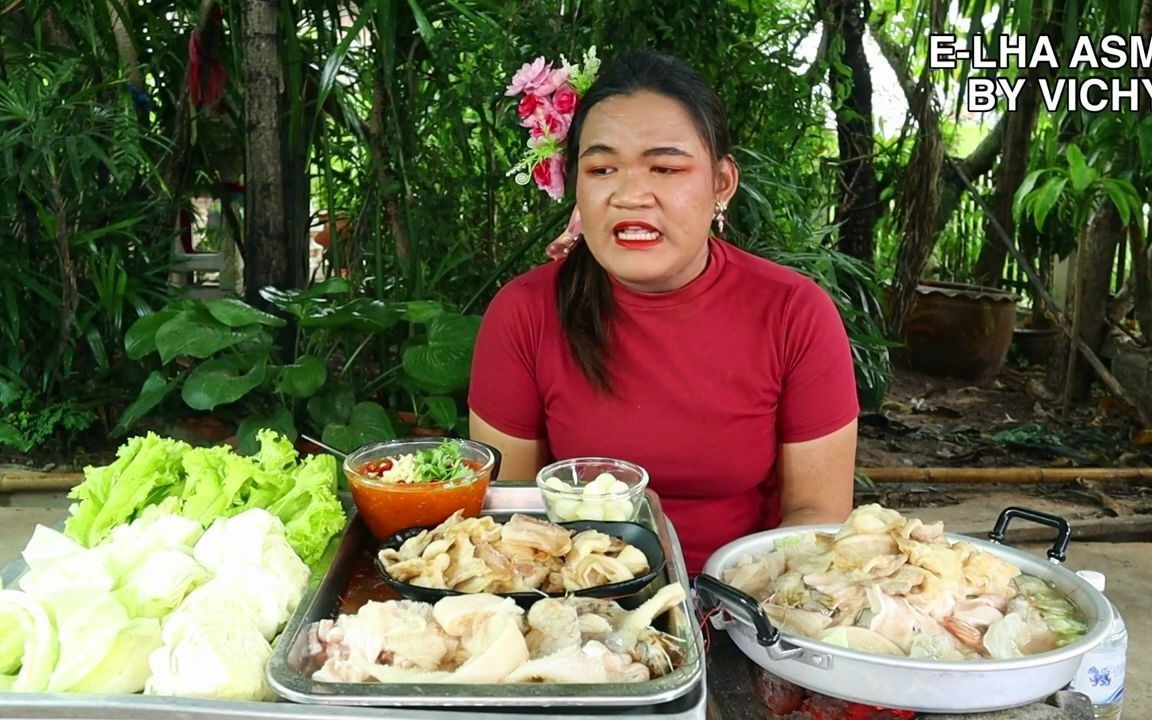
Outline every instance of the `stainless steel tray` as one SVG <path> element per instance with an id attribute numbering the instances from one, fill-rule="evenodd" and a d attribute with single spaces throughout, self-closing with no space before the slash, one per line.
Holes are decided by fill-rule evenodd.
<path id="1" fill-rule="evenodd" d="M 687 598 L 666 614 L 667 631 L 685 643 L 685 663 L 670 674 L 642 683 L 578 684 L 459 684 L 341 683 L 313 681 L 305 650 L 308 626 L 319 620 L 334 617 L 341 593 L 347 587 L 348 578 L 367 543 L 374 542 L 362 523 L 353 518 L 327 574 L 311 589 L 281 635 L 267 671 L 272 687 L 284 698 L 300 703 L 353 706 L 426 706 L 455 707 L 568 706 L 572 708 L 620 708 L 666 704 L 703 686 L 704 666 L 702 634 L 689 603 L 691 595 L 683 556 L 671 525 L 664 516 L 657 495 L 648 492 L 638 521 L 657 532 L 667 556 L 666 568 L 637 600 L 637 604 L 668 583 L 681 583 Z M 502 486 L 495 483 L 488 493 L 483 513 L 492 514 L 519 512 L 542 514 L 544 507 L 535 486 Z"/>

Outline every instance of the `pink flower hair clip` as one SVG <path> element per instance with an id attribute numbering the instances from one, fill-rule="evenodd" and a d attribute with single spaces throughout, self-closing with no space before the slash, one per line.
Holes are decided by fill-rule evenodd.
<path id="1" fill-rule="evenodd" d="M 529 129 L 528 148 L 521 160 L 509 172 L 521 186 L 532 181 L 556 201 L 563 198 L 565 187 L 565 161 L 564 144 L 581 97 L 592 84 L 600 65 L 593 46 L 586 52 L 581 65 L 573 65 L 561 56 L 561 66 L 556 68 L 542 56 L 532 62 L 524 64 L 515 74 L 506 89 L 506 96 L 520 95 L 517 111 L 521 126 Z"/>

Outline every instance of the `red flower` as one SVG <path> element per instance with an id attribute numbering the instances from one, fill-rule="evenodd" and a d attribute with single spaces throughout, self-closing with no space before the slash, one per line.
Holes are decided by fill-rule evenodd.
<path id="1" fill-rule="evenodd" d="M 535 112 L 539 104 L 539 99 L 536 95 L 526 94 L 521 99 L 518 106 L 518 115 L 521 120 L 531 117 Z"/>
<path id="2" fill-rule="evenodd" d="M 579 97 L 575 91 L 569 84 L 565 83 L 557 89 L 552 98 L 553 104 L 557 112 L 564 114 L 570 114 L 574 113 L 578 105 Z"/>

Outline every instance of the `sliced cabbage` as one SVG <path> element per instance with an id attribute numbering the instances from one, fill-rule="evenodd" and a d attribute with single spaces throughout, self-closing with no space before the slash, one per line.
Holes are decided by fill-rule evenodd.
<path id="1" fill-rule="evenodd" d="M 156 505 L 151 505 L 143 509 L 138 518 L 129 523 L 116 526 L 111 532 L 108 542 L 115 543 L 145 542 L 150 548 L 192 547 L 204 532 L 202 524 L 194 519 L 177 513 L 180 509 L 178 498 L 170 497 Z"/>
<path id="2" fill-rule="evenodd" d="M 85 547 L 61 532 L 43 525 L 37 525 L 34 530 L 32 536 L 22 552 L 22 556 L 27 567 L 32 570 L 44 568 L 56 562 L 84 551 Z"/>
<path id="3" fill-rule="evenodd" d="M 58 656 L 57 638 L 49 613 L 38 599 L 25 593 L 13 590 L 0 590 L 0 691 L 23 692 L 38 692 L 46 689 Z"/>
<path id="4" fill-rule="evenodd" d="M 156 618 L 137 618 L 122 627 L 105 656 L 94 664 L 89 672 L 71 686 L 70 691 L 75 692 L 108 693 L 138 693 L 144 690 L 147 681 L 151 674 L 149 663 L 150 654 L 162 646 L 160 624 Z"/>
<path id="5" fill-rule="evenodd" d="M 192 557 L 188 549 L 161 549 L 149 553 L 138 566 L 122 577 L 114 593 L 133 618 L 161 618 L 173 611 L 190 592 L 211 579 L 212 574 Z"/>
<path id="6" fill-rule="evenodd" d="M 293 612 L 305 590 L 311 571 L 293 549 L 285 533 L 285 525 L 274 515 L 262 509 L 252 509 L 233 517 L 215 521 L 194 548 L 194 556 L 201 564 L 219 576 L 247 575 L 255 577 L 270 574 L 283 593 L 289 616 Z"/>
<path id="7" fill-rule="evenodd" d="M 200 624 L 185 626 L 182 631 L 165 638 L 165 644 L 149 656 L 150 676 L 144 693 L 157 695 L 238 700 L 270 700 L 274 696 L 265 676 L 266 666 L 272 654 L 272 647 L 253 623 L 240 617 L 202 617 Z"/>
<path id="8" fill-rule="evenodd" d="M 115 575 L 109 566 L 113 554 L 105 547 L 90 548 L 49 562 L 42 558 L 38 559 L 38 567 L 30 570 L 20 577 L 17 584 L 21 590 L 42 599 L 58 593 L 82 593 L 107 594 L 115 585 Z"/>
<path id="9" fill-rule="evenodd" d="M 59 655 L 46 689 L 50 692 L 70 692 L 109 655 L 120 634 L 131 621 L 127 611 L 109 592 L 69 591 L 46 596 L 42 599 L 55 624 L 59 649 Z"/>

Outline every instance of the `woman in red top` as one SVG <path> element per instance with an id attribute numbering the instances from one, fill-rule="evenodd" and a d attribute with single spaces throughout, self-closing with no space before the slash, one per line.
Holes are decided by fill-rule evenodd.
<path id="1" fill-rule="evenodd" d="M 698 575 L 710 553 L 734 538 L 778 526 L 842 521 L 851 510 L 858 409 L 852 362 L 843 324 L 828 294 L 802 275 L 736 248 L 710 233 L 738 187 L 739 172 L 729 152 L 725 115 L 717 96 L 697 73 L 677 59 L 651 52 L 634 50 L 608 63 L 580 102 L 567 139 L 567 185 L 574 193 L 584 233 L 565 259 L 528 271 L 501 289 L 487 311 L 477 342 L 469 401 L 471 437 L 497 446 L 503 453 L 502 478 L 528 479 L 553 459 L 590 455 L 622 458 L 643 465 L 681 539 L 690 573 Z"/>

